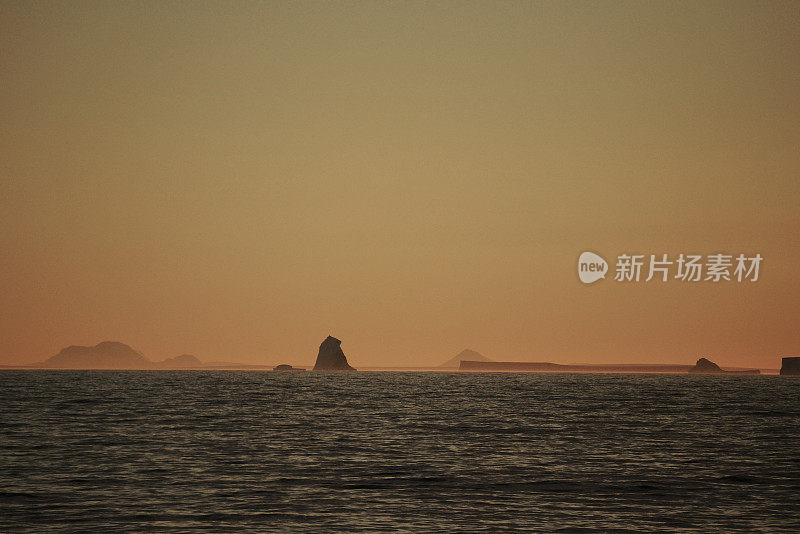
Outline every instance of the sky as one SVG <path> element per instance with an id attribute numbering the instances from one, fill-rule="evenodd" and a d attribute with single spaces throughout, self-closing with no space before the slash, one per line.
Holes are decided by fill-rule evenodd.
<path id="1" fill-rule="evenodd" d="M 353 366 L 435 366 L 468 347 L 496 360 L 572 363 L 692 363 L 703 355 L 723 366 L 777 368 L 782 356 L 800 355 L 800 3 L 791 2 L 1 2 L 0 17 L 0 365 L 42 361 L 66 346 L 121 340 L 155 361 L 189 352 L 204 361 L 312 365 L 323 338 L 335 335 Z M 613 280 L 619 254 L 667 255 L 724 253 L 763 256 L 758 281 L 643 282 Z M 578 279 L 577 258 L 592 250 L 610 263 L 607 278 L 586 286 Z"/>

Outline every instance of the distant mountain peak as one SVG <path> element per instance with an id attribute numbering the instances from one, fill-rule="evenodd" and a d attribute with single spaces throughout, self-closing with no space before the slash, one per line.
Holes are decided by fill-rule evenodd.
<path id="1" fill-rule="evenodd" d="M 137 369 L 150 367 L 150 362 L 140 353 L 124 343 L 112 341 L 103 341 L 94 346 L 82 346 L 74 345 L 64 348 L 57 354 L 47 359 L 42 365 L 44 367 L 74 369 L 86 368 L 91 369 L 119 369 L 132 368 Z"/>
<path id="2" fill-rule="evenodd" d="M 57 354 L 47 359 L 40 367 L 60 369 L 176 369 L 199 368 L 203 367 L 203 363 L 193 355 L 185 354 L 158 362 L 151 362 L 140 353 L 124 343 L 115 341 L 103 341 L 94 346 L 84 346 L 72 345 L 63 349 Z"/>
<path id="3" fill-rule="evenodd" d="M 439 366 L 443 368 L 459 368 L 461 360 L 492 362 L 492 360 L 478 352 L 467 348 L 462 351 Z"/>

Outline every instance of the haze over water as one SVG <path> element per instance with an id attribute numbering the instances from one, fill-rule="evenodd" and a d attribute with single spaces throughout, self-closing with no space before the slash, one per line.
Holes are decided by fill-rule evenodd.
<path id="1" fill-rule="evenodd" d="M 797 532 L 800 528 L 796 504 L 800 483 L 800 398 L 796 379 L 776 377 L 478 373 L 281 373 L 230 371 L 5 371 L 0 374 L 0 530 L 171 531 L 444 531 L 563 530 L 570 532 L 651 531 Z"/>
<path id="2" fill-rule="evenodd" d="M 49 2 L 0 0 L 0 251 L 0 366 L 40 362 L 66 347 L 119 339 L 157 361 L 187 353 L 205 361 L 228 360 L 250 364 L 306 363 L 326 333 L 341 337 L 354 367 L 434 366 L 466 346 L 499 361 L 544 360 L 559 363 L 691 363 L 704 355 L 726 366 L 776 368 L 780 357 L 800 354 L 798 323 L 800 236 L 800 16 L 796 2 L 467 1 L 449 2 Z M 585 288 L 576 277 L 575 260 L 584 251 L 594 251 L 613 263 L 620 254 L 762 255 L 764 259 L 757 283 L 614 283 L 612 277 Z"/>

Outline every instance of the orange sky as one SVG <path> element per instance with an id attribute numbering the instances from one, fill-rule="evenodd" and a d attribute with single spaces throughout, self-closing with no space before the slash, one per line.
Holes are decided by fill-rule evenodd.
<path id="1" fill-rule="evenodd" d="M 439 364 L 467 346 L 497 360 L 693 363 L 701 354 L 728 366 L 779 367 L 779 355 L 800 355 L 800 233 L 800 8 L 796 2 L 669 2 L 216 3 L 1 2 L 0 24 L 0 364 L 39 362 L 67 345 L 122 340 L 154 360 L 191 352 L 202 360 L 310 364 L 326 334 L 336 335 L 353 366 Z M 585 287 L 577 278 L 576 259 L 586 249 L 613 261 L 619 253 L 759 253 L 765 258 L 757 283 L 616 283 L 610 278 Z"/>

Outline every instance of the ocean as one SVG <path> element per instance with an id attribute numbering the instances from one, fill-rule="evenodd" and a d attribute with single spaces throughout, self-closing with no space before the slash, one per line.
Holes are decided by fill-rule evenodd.
<path id="1" fill-rule="evenodd" d="M 0 532 L 467 532 L 800 532 L 800 379 L 774 376 L 717 376 L 500 373 L 186 371 L 7 371 L 0 372 Z"/>

